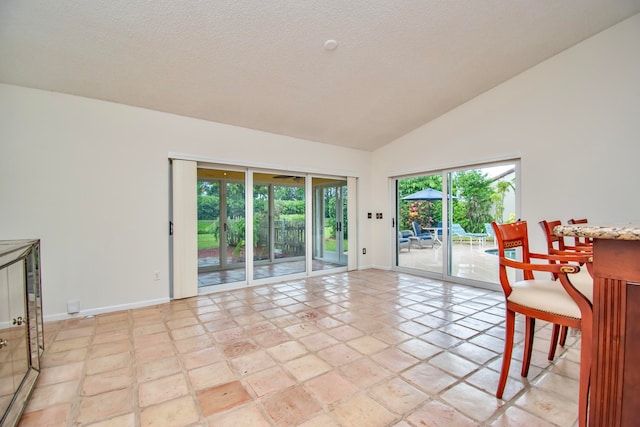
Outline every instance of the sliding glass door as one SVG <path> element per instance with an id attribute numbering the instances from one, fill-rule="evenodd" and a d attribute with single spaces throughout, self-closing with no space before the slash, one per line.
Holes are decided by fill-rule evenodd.
<path id="1" fill-rule="evenodd" d="M 254 184 L 253 207 L 254 242 L 253 247 L 254 256 L 253 279 L 259 279 L 306 272 L 306 207 L 305 186 L 306 178 L 302 176 L 260 173 L 253 173 Z"/>
<path id="2" fill-rule="evenodd" d="M 197 172 L 198 234 L 198 267 L 199 287 L 241 281 L 245 281 L 245 173 L 241 172 L 228 170 L 199 168 Z"/>
<path id="3" fill-rule="evenodd" d="M 312 182 L 313 194 L 313 271 L 346 266 L 348 262 L 348 220 L 347 197 L 347 181 L 322 178 L 313 178 Z"/>
<path id="4" fill-rule="evenodd" d="M 442 246 L 443 231 L 442 227 L 443 209 L 442 174 L 432 174 L 397 180 L 397 224 L 398 238 L 396 242 L 396 266 L 405 268 L 421 270 L 438 274 L 442 272 L 443 264 L 443 255 Z"/>
<path id="5" fill-rule="evenodd" d="M 347 208 L 348 204 L 347 183 L 352 197 L 356 194 L 356 178 L 336 177 L 319 177 L 306 174 L 288 174 L 278 171 L 261 171 L 238 167 L 227 167 L 188 160 L 172 159 L 171 212 L 172 294 L 179 298 L 221 289 L 230 289 L 253 284 L 274 282 L 274 278 L 284 277 L 293 278 L 304 277 L 316 270 L 337 269 L 346 270 L 349 250 L 356 251 L 355 245 L 348 249 Z"/>
<path id="6" fill-rule="evenodd" d="M 434 173 L 395 179 L 396 189 L 396 228 L 392 230 L 395 236 L 395 267 L 460 282 L 498 284 L 498 265 L 494 237 L 490 224 L 493 220 L 501 223 L 514 221 L 516 217 L 517 172 L 518 162 L 514 161 L 438 171 Z"/>

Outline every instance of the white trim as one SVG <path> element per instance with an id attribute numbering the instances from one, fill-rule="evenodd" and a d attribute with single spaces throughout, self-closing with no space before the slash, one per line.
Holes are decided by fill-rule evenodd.
<path id="1" fill-rule="evenodd" d="M 198 155 L 184 153 L 168 152 L 168 158 L 174 160 L 183 160 L 201 162 L 216 165 L 216 167 L 228 168 L 239 167 L 258 169 L 266 169 L 270 172 L 274 170 L 280 172 L 286 171 L 287 173 L 298 174 L 311 174 L 316 175 L 320 174 L 325 175 L 343 177 L 347 176 L 360 177 L 360 174 L 353 171 L 348 171 L 332 169 L 310 168 L 302 170 L 291 169 L 291 165 L 285 164 L 277 164 L 250 162 L 245 162 L 235 159 L 219 159 Z"/>
<path id="2" fill-rule="evenodd" d="M 399 179 L 428 174 L 433 171 L 438 172 L 445 172 L 464 168 L 469 166 L 469 162 L 454 162 L 456 163 L 435 164 L 431 166 L 426 170 L 424 168 L 417 168 L 408 170 L 404 169 L 400 171 L 392 171 L 389 175 L 390 178 L 395 178 Z M 473 166 L 483 167 L 481 165 L 490 165 L 498 163 L 515 161 L 522 159 L 522 153 L 514 153 L 500 156 L 488 157 L 474 161 Z"/>
<path id="3" fill-rule="evenodd" d="M 351 176 L 347 176 L 347 200 L 348 240 L 348 246 L 347 250 L 348 256 L 348 271 L 356 270 L 358 267 L 358 231 L 358 214 L 357 209 L 358 185 L 358 178 Z"/>
<path id="4" fill-rule="evenodd" d="M 198 294 L 197 207 L 197 193 L 196 189 L 197 177 L 197 163 L 192 161 L 172 160 L 172 196 L 173 204 L 172 208 L 173 216 L 173 256 L 172 299 L 178 299 L 194 296 Z"/>
<path id="5" fill-rule="evenodd" d="M 73 314 L 65 313 L 61 313 L 44 316 L 44 322 L 57 321 L 96 315 L 101 314 L 134 309 L 169 303 L 170 299 L 167 297 L 153 300 L 141 301 L 133 303 L 111 306 L 82 310 L 78 313 Z"/>

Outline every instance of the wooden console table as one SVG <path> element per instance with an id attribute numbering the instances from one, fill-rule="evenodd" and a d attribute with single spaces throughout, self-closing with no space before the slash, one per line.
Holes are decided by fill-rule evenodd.
<path id="1" fill-rule="evenodd" d="M 553 232 L 559 236 L 585 237 L 594 239 L 593 256 L 594 289 L 593 310 L 593 353 L 589 410 L 589 426 L 594 427 L 633 426 L 639 425 L 640 401 L 640 364 L 638 360 L 640 353 L 640 227 L 631 226 L 609 227 L 595 226 L 587 224 L 557 226 Z"/>

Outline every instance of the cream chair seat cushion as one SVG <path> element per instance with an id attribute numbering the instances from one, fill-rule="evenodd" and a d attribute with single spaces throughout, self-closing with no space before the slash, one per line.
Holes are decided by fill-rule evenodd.
<path id="1" fill-rule="evenodd" d="M 575 274 L 568 275 L 570 281 L 578 291 L 582 293 L 592 304 L 593 301 L 593 284 L 594 284 L 592 276 L 589 273 L 586 267 L 583 266 L 579 272 Z M 558 279 L 558 285 L 562 286 Z"/>
<path id="2" fill-rule="evenodd" d="M 559 281 L 534 279 L 536 280 L 523 280 L 512 284 L 512 291 L 507 300 L 522 306 L 577 319 L 581 319 L 581 313 L 578 306 L 564 289 Z"/>

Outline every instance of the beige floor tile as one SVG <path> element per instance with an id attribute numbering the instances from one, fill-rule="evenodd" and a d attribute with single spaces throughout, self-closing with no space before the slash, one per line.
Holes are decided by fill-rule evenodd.
<path id="1" fill-rule="evenodd" d="M 72 401 L 77 394 L 77 390 L 80 382 L 79 379 L 65 382 L 53 384 L 36 388 L 33 392 L 26 408 L 26 412 L 31 412 L 55 405 L 61 405 Z"/>
<path id="2" fill-rule="evenodd" d="M 289 361 L 284 364 L 284 368 L 300 382 L 301 382 L 329 371 L 331 367 L 316 355 L 307 355 L 293 360 Z"/>
<path id="3" fill-rule="evenodd" d="M 111 418 L 106 420 L 90 424 L 90 427 L 135 427 L 139 424 L 136 423 L 136 418 L 134 413 L 130 413 Z"/>
<path id="4" fill-rule="evenodd" d="M 262 403 L 269 416 L 274 422 L 276 426 L 293 426 L 298 424 L 316 414 L 323 408 L 303 387 L 299 386 L 276 394 L 269 397 Z"/>
<path id="5" fill-rule="evenodd" d="M 88 354 L 88 348 L 79 348 L 81 349 L 76 349 L 54 353 L 47 353 L 47 357 L 43 358 L 41 362 L 41 368 L 56 367 L 69 364 L 77 362 L 84 362 L 87 354 Z"/>
<path id="6" fill-rule="evenodd" d="M 457 381 L 455 378 L 447 374 L 443 371 L 437 368 L 424 363 L 425 364 L 419 364 L 401 374 L 403 378 L 404 378 L 425 392 L 433 395 L 437 394 Z"/>
<path id="7" fill-rule="evenodd" d="M 507 427 L 516 426 L 539 427 L 552 427 L 556 424 L 552 424 L 533 415 L 517 407 L 514 406 L 507 409 L 505 413 L 490 425 L 493 427 Z"/>
<path id="8" fill-rule="evenodd" d="M 288 341 L 279 344 L 275 346 L 268 348 L 268 353 L 276 360 L 280 362 L 284 362 L 301 356 L 307 353 L 307 349 L 297 341 Z"/>
<path id="9" fill-rule="evenodd" d="M 144 364 L 151 361 L 160 359 L 164 359 L 175 355 L 175 351 L 174 347 L 171 342 L 164 342 L 147 347 L 139 348 L 134 351 L 134 355 L 135 359 L 138 364 Z"/>
<path id="10" fill-rule="evenodd" d="M 150 307 L 44 324 L 46 349 L 41 361 L 42 372 L 20 426 L 67 425 L 110 427 L 131 426 L 301 426 L 308 427 L 355 426 L 416 427 L 423 426 L 496 426 L 517 425 L 575 427 L 577 416 L 577 392 L 580 334 L 571 334 L 564 349 L 559 347 L 554 362 L 546 361 L 551 326 L 545 322 L 538 323 L 529 378 L 519 377 L 522 357 L 523 321 L 518 318 L 514 354 L 503 399 L 495 399 L 504 342 L 504 299 L 501 293 L 391 271 L 361 270 L 204 295 Z"/>
<path id="11" fill-rule="evenodd" d="M 84 397 L 80 400 L 79 414 L 76 421 L 81 424 L 88 424 L 97 421 L 103 420 L 131 412 L 133 409 L 133 402 L 132 389 L 125 389 L 112 391 L 92 396 Z"/>
<path id="12" fill-rule="evenodd" d="M 69 402 L 54 406 L 50 406 L 46 408 L 28 412 L 25 412 L 20 420 L 19 427 L 63 426 L 67 424 L 72 406 Z"/>
<path id="13" fill-rule="evenodd" d="M 221 351 L 215 347 L 205 349 L 183 354 L 180 357 L 185 368 L 185 369 L 190 370 L 204 366 L 222 361 L 223 357 Z"/>
<path id="14" fill-rule="evenodd" d="M 140 412 L 140 423 L 141 427 L 177 427 L 186 426 L 196 422 L 200 419 L 196 406 L 196 402 L 189 396 L 184 397 L 145 408 Z"/>
<path id="15" fill-rule="evenodd" d="M 138 402 L 141 407 L 145 407 L 181 397 L 189 394 L 189 388 L 186 379 L 182 373 L 181 373 L 139 384 L 138 393 Z"/>
<path id="16" fill-rule="evenodd" d="M 374 400 L 364 395 L 358 395 L 334 409 L 333 413 L 343 427 L 359 427 L 363 426 L 374 427 L 383 427 L 388 425 L 395 420 L 399 420 L 399 417 L 394 415 L 381 405 Z"/>
<path id="17" fill-rule="evenodd" d="M 261 397 L 274 392 L 288 388 L 296 384 L 296 382 L 279 367 L 275 367 L 250 375 L 246 379 L 246 381 L 256 395 L 256 396 Z"/>
<path id="18" fill-rule="evenodd" d="M 437 354 L 441 353 L 443 349 L 432 344 L 426 342 L 420 339 L 414 338 L 407 341 L 403 342 L 397 346 L 399 349 L 409 354 L 418 359 L 423 360 L 428 359 L 432 357 Z"/>
<path id="19" fill-rule="evenodd" d="M 138 363 L 136 373 L 138 381 L 142 382 L 171 375 L 181 371 L 181 366 L 177 357 L 169 357 L 166 358 L 154 360 L 144 363 Z"/>
<path id="20" fill-rule="evenodd" d="M 199 391 L 197 397 L 200 407 L 204 416 L 208 417 L 215 413 L 219 413 L 249 402 L 252 399 L 245 389 L 239 381 L 235 381 Z"/>
<path id="21" fill-rule="evenodd" d="M 300 342 L 301 342 L 311 351 L 317 351 L 330 346 L 337 344 L 338 342 L 337 340 L 326 333 L 322 332 L 300 338 Z"/>
<path id="22" fill-rule="evenodd" d="M 128 339 L 125 340 L 117 341 L 116 342 L 100 344 L 92 345 L 89 352 L 89 358 L 91 359 L 108 356 L 120 353 L 132 352 L 132 348 Z"/>
<path id="23" fill-rule="evenodd" d="M 174 340 L 184 339 L 205 334 L 207 331 L 203 326 L 199 325 L 195 325 L 177 329 L 175 329 L 170 332 Z"/>
<path id="24" fill-rule="evenodd" d="M 340 369 L 344 376 L 359 387 L 364 389 L 380 382 L 390 377 L 392 373 L 369 359 L 363 358 L 355 361 L 347 365 L 342 366 Z"/>
<path id="25" fill-rule="evenodd" d="M 237 377 L 226 361 L 221 362 L 215 363 L 188 371 L 189 378 L 192 385 L 195 390 L 200 390 L 205 389 L 222 384 L 230 382 Z"/>
<path id="26" fill-rule="evenodd" d="M 297 427 L 341 427 L 336 420 L 329 415 L 325 414 L 320 414 L 302 423 Z"/>
<path id="27" fill-rule="evenodd" d="M 86 372 L 87 375 L 94 375 L 100 373 L 130 367 L 131 353 L 127 351 L 123 353 L 114 354 L 107 356 L 97 358 L 89 359 L 87 363 Z"/>
<path id="28" fill-rule="evenodd" d="M 214 414 L 206 419 L 210 426 L 221 427 L 270 427 L 271 425 L 265 418 L 260 410 L 254 405 L 243 407 L 238 409 L 225 412 L 218 414 Z"/>
<path id="29" fill-rule="evenodd" d="M 48 368 L 42 368 L 38 380 L 38 385 L 39 387 L 68 381 L 80 379 L 82 375 L 85 364 L 84 362 L 76 362 L 70 364 Z"/>
<path id="30" fill-rule="evenodd" d="M 306 382 L 305 385 L 320 402 L 326 405 L 331 405 L 342 400 L 349 398 L 359 392 L 359 388 L 335 371 L 331 371 L 329 372 Z"/>
<path id="31" fill-rule="evenodd" d="M 422 361 L 394 347 L 385 350 L 370 357 L 385 368 L 394 373 L 398 373 Z"/>
<path id="32" fill-rule="evenodd" d="M 66 328 L 60 331 L 56 336 L 56 342 L 72 339 L 80 337 L 89 337 L 94 335 L 95 331 L 94 325 L 89 327 L 75 328 Z"/>
<path id="33" fill-rule="evenodd" d="M 342 341 L 348 341 L 363 335 L 363 332 L 349 325 L 343 325 L 329 330 L 328 329 L 327 333 L 336 339 Z"/>
<path id="34" fill-rule="evenodd" d="M 568 426 L 572 425 L 577 419 L 577 400 L 566 400 L 562 395 L 536 388 L 532 388 L 524 393 L 521 397 L 516 400 L 516 405 L 544 420 L 556 423 L 559 425 Z"/>
<path id="35" fill-rule="evenodd" d="M 456 377 L 463 377 L 472 373 L 478 369 L 478 365 L 454 354 L 450 352 L 445 352 L 435 356 L 429 360 L 429 363 Z"/>
<path id="36" fill-rule="evenodd" d="M 454 386 L 442 394 L 441 398 L 469 418 L 480 422 L 484 422 L 504 404 L 494 396 L 469 385 L 465 383 L 461 383 Z"/>
<path id="37" fill-rule="evenodd" d="M 101 344 L 115 342 L 130 338 L 129 337 L 129 330 L 117 330 L 115 331 L 110 331 L 98 334 L 96 334 L 93 340 L 93 344 Z"/>
<path id="38" fill-rule="evenodd" d="M 388 345 L 382 341 L 370 336 L 364 336 L 352 340 L 347 342 L 348 345 L 363 354 L 368 355 L 374 354 L 379 352 L 388 347 Z"/>
<path id="39" fill-rule="evenodd" d="M 412 410 L 428 399 L 428 395 L 402 380 L 396 377 L 392 379 L 372 388 L 370 393 L 375 400 L 396 414 L 402 414 Z"/>
<path id="40" fill-rule="evenodd" d="M 344 365 L 352 362 L 363 357 L 362 354 L 345 344 L 342 343 L 326 348 L 317 352 L 317 355 L 333 367 Z"/>
<path id="41" fill-rule="evenodd" d="M 407 419 L 412 425 L 417 426 L 458 427 L 478 427 L 480 424 L 468 418 L 459 412 L 455 408 L 433 401 L 426 404 L 410 415 Z"/>
<path id="42" fill-rule="evenodd" d="M 58 340 L 54 341 L 51 345 L 47 346 L 47 351 L 53 353 L 72 350 L 81 348 L 85 348 L 89 346 L 92 340 L 92 336 L 90 335 L 88 336 L 82 336 L 77 338 Z"/>
<path id="43" fill-rule="evenodd" d="M 87 375 L 84 381 L 82 391 L 82 396 L 90 396 L 114 390 L 130 388 L 133 384 L 132 368 L 127 365 L 121 369 L 111 370 L 93 375 Z"/>
<path id="44" fill-rule="evenodd" d="M 253 374 L 276 365 L 276 362 L 263 350 L 259 350 L 249 354 L 237 357 L 231 360 L 232 367 L 236 373 L 242 376 Z"/>
<path id="45" fill-rule="evenodd" d="M 235 341 L 227 343 L 223 346 L 223 352 L 228 358 L 232 358 L 241 356 L 255 351 L 259 348 L 255 343 L 251 341 L 246 339 Z"/>

